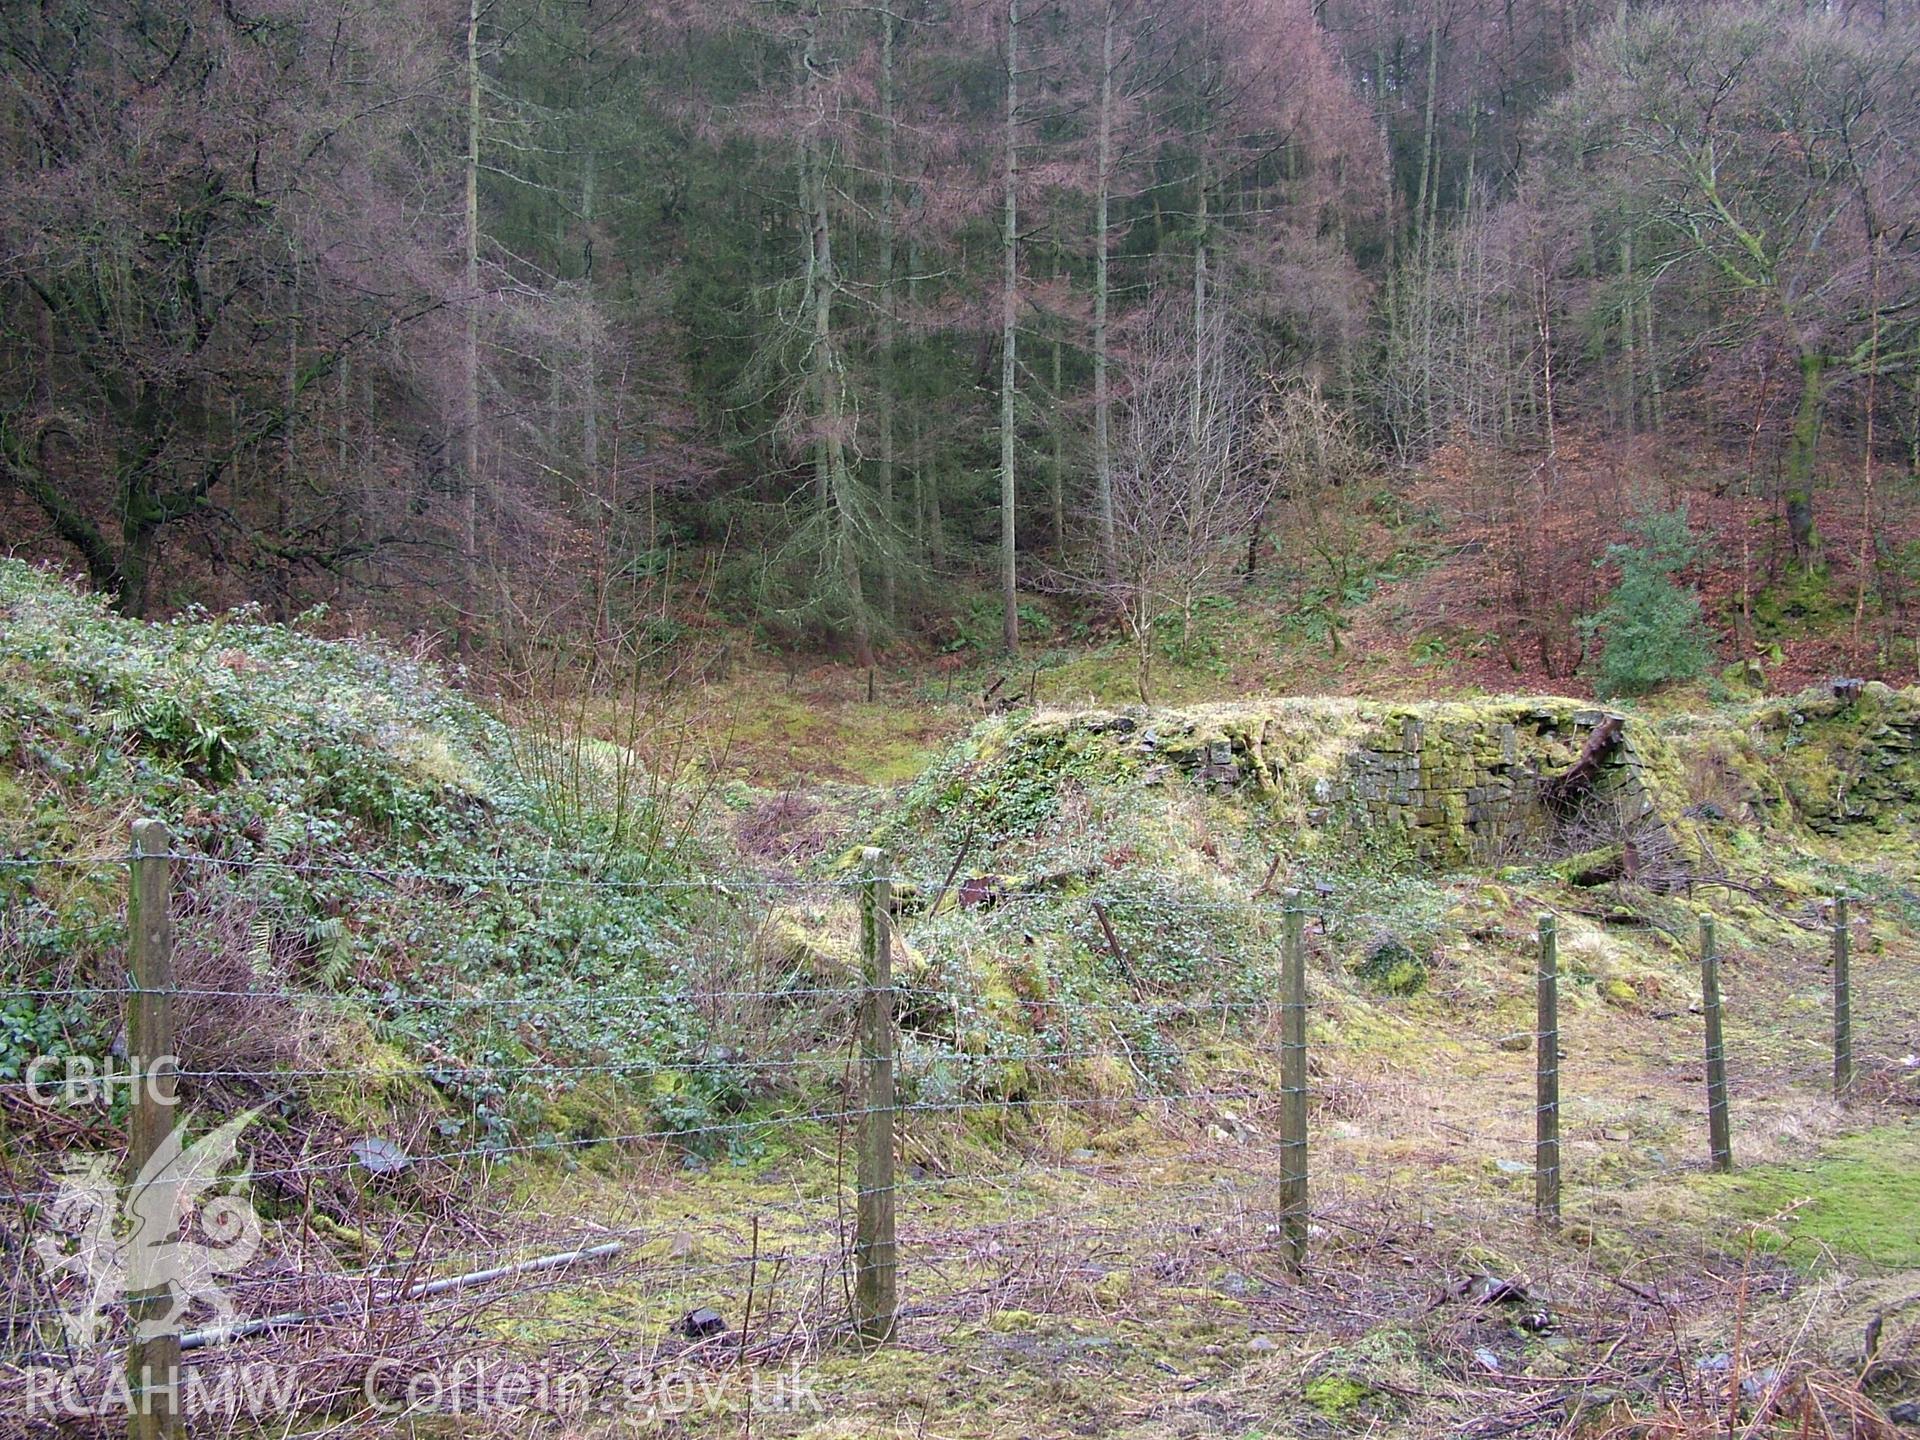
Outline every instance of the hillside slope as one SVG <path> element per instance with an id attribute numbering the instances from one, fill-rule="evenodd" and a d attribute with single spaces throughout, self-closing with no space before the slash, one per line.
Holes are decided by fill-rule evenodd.
<path id="1" fill-rule="evenodd" d="M 488 1068 L 678 1052 L 698 1017 L 667 1000 L 645 1026 L 584 1015 L 578 1025 L 537 1033 L 489 1028 L 484 1007 L 413 1007 L 409 997 L 569 997 L 584 983 L 672 992 L 707 890 L 684 881 L 693 851 L 668 855 L 669 793 L 610 747 L 513 731 L 451 686 L 433 667 L 373 643 L 324 641 L 239 614 L 149 625 L 112 615 L 101 603 L 15 561 L 0 563 L 0 976 L 21 991 L 7 1000 L 0 1075 L 15 1078 L 33 1053 L 102 1055 L 120 1025 L 117 1004 L 54 992 L 118 989 L 125 971 L 124 895 L 129 822 L 142 815 L 166 819 L 174 833 L 178 970 L 187 986 L 235 995 L 339 997 L 322 1018 L 307 1000 L 246 999 L 195 1008 L 182 1061 L 231 1104 L 259 1086 L 220 1078 L 273 1065 L 312 1068 L 341 1053 L 428 1056 L 446 1067 L 437 1086 L 396 1078 L 390 1100 L 428 1114 L 443 1136 L 482 1144 L 553 1123 L 541 1104 L 509 1105 Z M 352 1116 L 381 1112 L 380 1097 L 319 1094 L 319 1103 Z"/>

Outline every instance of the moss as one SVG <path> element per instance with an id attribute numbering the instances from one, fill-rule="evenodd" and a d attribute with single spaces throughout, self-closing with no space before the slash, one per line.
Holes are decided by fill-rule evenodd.
<path id="1" fill-rule="evenodd" d="M 843 984 L 861 972 L 855 918 L 849 913 L 831 918 L 793 908 L 777 909 L 754 940 L 755 959 L 781 983 L 803 986 L 833 986 Z"/>
<path id="2" fill-rule="evenodd" d="M 1766 679 L 1764 667 L 1759 659 L 1750 657 L 1733 663 L 1723 668 L 1718 678 L 1723 689 L 1733 695 L 1755 696 L 1764 692 Z"/>
<path id="3" fill-rule="evenodd" d="M 557 1093 L 546 1105 L 543 1112 L 544 1128 L 559 1139 L 571 1142 L 594 1142 L 610 1136 L 642 1133 L 649 1128 L 649 1111 L 645 1105 L 623 1093 L 620 1085 L 613 1077 L 583 1076 Z"/>
<path id="4" fill-rule="evenodd" d="M 397 1047 L 375 1041 L 361 1025 L 351 1023 L 344 1026 L 335 1043 L 340 1055 L 351 1055 L 354 1068 L 341 1074 L 327 1074 L 317 1078 L 310 1093 L 313 1109 L 357 1133 L 378 1133 L 401 1114 L 444 1113 L 447 1103 L 422 1074 L 418 1063 Z"/>
<path id="5" fill-rule="evenodd" d="M 1310 1406 L 1328 1419 L 1343 1420 L 1350 1416 L 1376 1393 L 1369 1387 L 1347 1376 L 1329 1373 L 1315 1376 L 1307 1380 L 1303 1388 L 1303 1397 Z"/>
<path id="6" fill-rule="evenodd" d="M 342 1225 L 324 1213 L 316 1210 L 305 1216 L 305 1221 L 314 1232 L 361 1254 L 373 1254 L 380 1248 L 374 1238 L 361 1229 Z"/>
<path id="7" fill-rule="evenodd" d="M 1641 997 L 1632 985 L 1621 979 L 1615 979 L 1605 982 L 1600 989 L 1601 998 L 1608 1004 L 1623 1008 L 1635 1008 L 1639 1003 Z"/>
<path id="8" fill-rule="evenodd" d="M 1024 1309 L 1008 1308 L 994 1312 L 987 1321 L 988 1328 L 999 1333 L 1029 1333 L 1042 1329 L 1045 1323 L 1043 1317 Z"/>
<path id="9" fill-rule="evenodd" d="M 1460 1047 L 1453 1039 L 1420 1020 L 1433 1003 L 1425 996 L 1405 1006 L 1382 1006 L 1359 996 L 1342 996 L 1337 1005 L 1315 1007 L 1320 1013 L 1310 1019 L 1309 1045 L 1325 1044 L 1415 1065 L 1440 1055 L 1457 1053 Z"/>
<path id="10" fill-rule="evenodd" d="M 1125 1155 L 1147 1148 L 1160 1139 L 1160 1132 L 1150 1119 L 1144 1116 L 1138 1116 L 1122 1125 L 1103 1127 L 1089 1139 L 1089 1147 L 1103 1154 L 1114 1156 Z"/>
<path id="11" fill-rule="evenodd" d="M 1379 937 L 1369 944 L 1354 969 L 1354 974 L 1382 994 L 1393 996 L 1413 995 L 1424 989 L 1429 979 L 1429 959 L 1396 936 Z"/>
<path id="12" fill-rule="evenodd" d="M 1552 866 L 1552 873 L 1569 885 L 1594 885 L 1620 876 L 1624 862 L 1624 848 L 1622 844 L 1614 843 L 1577 853 Z"/>
<path id="13" fill-rule="evenodd" d="M 1777 582 L 1758 591 L 1751 599 L 1755 632 L 1766 639 L 1775 636 L 1791 637 L 1835 626 L 1847 612 L 1848 600 L 1831 582 L 1830 574 L 1824 566 L 1794 567 Z"/>
<path id="14" fill-rule="evenodd" d="M 1727 1176 L 1708 1177 L 1700 1182 L 1711 1195 L 1723 1197 L 1736 1214 L 1759 1222 L 1784 1217 L 1760 1230 L 1761 1243 L 1814 1258 L 1807 1244 L 1880 1265 L 1920 1268 L 1920 1124 L 1910 1122 L 1849 1137 L 1814 1159 L 1796 1163 L 1759 1166 Z"/>

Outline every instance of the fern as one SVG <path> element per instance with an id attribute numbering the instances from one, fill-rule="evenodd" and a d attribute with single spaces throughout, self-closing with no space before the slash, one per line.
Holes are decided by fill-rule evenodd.
<path id="1" fill-rule="evenodd" d="M 314 947 L 317 965 L 316 980 L 321 988 L 336 990 L 343 988 L 353 977 L 355 968 L 355 954 L 343 919 L 336 916 L 318 920 L 310 927 L 309 938 Z"/>
<path id="2" fill-rule="evenodd" d="M 272 947 L 274 928 L 270 918 L 263 916 L 255 919 L 249 929 L 248 961 L 256 977 L 270 973 L 272 966 Z"/>

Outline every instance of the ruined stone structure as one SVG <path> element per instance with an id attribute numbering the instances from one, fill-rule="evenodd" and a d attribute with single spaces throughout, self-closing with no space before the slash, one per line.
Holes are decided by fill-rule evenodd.
<path id="1" fill-rule="evenodd" d="M 1342 700 L 1284 700 L 1163 712 L 1144 726 L 1126 715 L 1096 714 L 1076 717 L 1065 724 L 1099 735 L 1151 775 L 1170 778 L 1176 773 L 1211 789 L 1252 786 L 1279 804 L 1298 804 L 1302 821 L 1315 829 L 1386 830 L 1402 835 L 1416 859 L 1441 867 L 1500 862 L 1557 818 L 1548 796 L 1554 781 L 1573 769 L 1606 724 L 1580 776 L 1577 795 L 1559 797 L 1558 815 L 1578 808 L 1621 831 L 1667 826 L 1651 771 L 1672 764 L 1646 724 L 1572 699 L 1533 699 L 1392 705 Z"/>
<path id="2" fill-rule="evenodd" d="M 1435 705 L 1386 709 L 1368 726 L 1336 775 L 1318 780 L 1312 793 L 1323 804 L 1308 818 L 1320 824 L 1360 824 L 1404 831 L 1418 859 L 1440 865 L 1498 862 L 1551 818 L 1542 793 L 1546 784 L 1575 765 L 1608 712 L 1570 702 L 1526 701 L 1491 705 Z M 1593 801 L 1611 807 L 1624 824 L 1644 822 L 1656 809 L 1643 775 L 1639 728 L 1622 720 L 1620 740 L 1605 747 L 1592 788 Z"/>
<path id="3" fill-rule="evenodd" d="M 1265 804 L 1285 822 L 1336 841 L 1341 834 L 1396 837 L 1411 857 L 1439 870 L 1548 858 L 1581 885 L 1627 876 L 1659 888 L 1691 884 L 1701 867 L 1724 868 L 1714 846 L 1778 826 L 1831 834 L 1873 832 L 1904 835 L 1920 822 L 1920 691 L 1838 680 L 1802 693 L 1700 717 L 1677 717 L 1660 728 L 1648 717 L 1559 696 L 1396 704 L 1338 698 L 1274 698 L 1164 710 L 1041 712 L 982 733 L 982 750 L 946 779 L 957 799 L 974 784 L 1010 803 L 1061 783 L 1185 786 Z"/>

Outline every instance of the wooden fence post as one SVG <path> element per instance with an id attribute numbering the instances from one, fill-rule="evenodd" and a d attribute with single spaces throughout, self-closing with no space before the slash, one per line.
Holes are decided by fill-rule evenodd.
<path id="1" fill-rule="evenodd" d="M 1541 914 L 1538 919 L 1537 1015 L 1536 1020 L 1536 1125 L 1535 1214 L 1538 1221 L 1549 1226 L 1558 1225 L 1561 1215 L 1561 1170 L 1559 1076 L 1559 1055 L 1557 923 L 1553 914 Z"/>
<path id="2" fill-rule="evenodd" d="M 1845 1099 L 1852 1086 L 1854 1076 L 1851 1025 L 1850 942 L 1849 898 L 1843 893 L 1834 899 L 1832 915 L 1833 1053 L 1833 1089 L 1836 1100 Z"/>
<path id="3" fill-rule="evenodd" d="M 868 847 L 862 853 L 863 879 L 860 904 L 864 990 L 860 1031 L 865 1077 L 858 1150 L 857 1229 L 855 1243 L 855 1323 L 860 1336 L 882 1342 L 894 1334 L 897 1309 L 897 1255 L 894 1181 L 895 1103 L 891 927 L 890 856 L 880 848 Z"/>
<path id="4" fill-rule="evenodd" d="M 1283 922 L 1283 965 L 1281 1021 L 1281 1219 L 1284 1264 L 1296 1273 L 1304 1267 L 1308 1243 L 1308 1062 L 1306 1032 L 1307 1000 L 1303 912 L 1297 890 L 1286 892 Z"/>
<path id="5" fill-rule="evenodd" d="M 1711 1165 L 1717 1171 L 1732 1170 L 1720 981 L 1714 919 L 1706 915 L 1701 922 L 1701 973 Z"/>
<path id="6" fill-rule="evenodd" d="M 132 987 L 127 1007 L 127 1047 L 131 1085 L 126 1207 L 130 1214 L 140 1202 L 141 1173 L 166 1143 L 173 1129 L 177 1082 L 173 1052 L 170 833 L 163 821 L 147 819 L 133 825 L 128 927 Z M 130 1440 L 182 1440 L 186 1433 L 179 1403 L 180 1336 L 173 1317 L 172 1278 L 165 1277 L 125 1295 L 131 1335 L 126 1360 Z M 163 1196 L 143 1207 L 171 1215 L 174 1207 Z"/>

